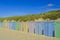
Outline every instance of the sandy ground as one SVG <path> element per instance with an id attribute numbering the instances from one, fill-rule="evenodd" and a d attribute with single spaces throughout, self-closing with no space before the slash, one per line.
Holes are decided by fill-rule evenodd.
<path id="1" fill-rule="evenodd" d="M 60 40 L 60 39 L 47 37 L 42 35 L 38 35 L 29 33 L 22 32 L 20 31 L 16 31 L 4 29 L 0 29 L 0 40 Z"/>

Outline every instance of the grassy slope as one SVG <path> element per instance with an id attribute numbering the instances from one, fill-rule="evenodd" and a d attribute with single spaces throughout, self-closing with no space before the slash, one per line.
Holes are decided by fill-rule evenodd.
<path id="1" fill-rule="evenodd" d="M 22 16 L 15 16 L 3 18 L 0 18 L 0 20 L 1 22 L 6 19 L 10 21 L 12 20 L 19 21 L 32 21 L 37 19 L 38 20 L 40 18 L 46 19 L 49 18 L 51 20 L 55 20 L 59 18 L 60 18 L 60 10 L 55 10 L 57 11 L 51 11 L 40 14 L 34 14 Z"/>
<path id="2" fill-rule="evenodd" d="M 34 34 L 26 33 L 18 31 L 7 30 L 5 29 L 0 29 L 0 40 L 60 40 L 60 39 L 52 38 L 46 37 L 42 35 L 38 35 Z"/>

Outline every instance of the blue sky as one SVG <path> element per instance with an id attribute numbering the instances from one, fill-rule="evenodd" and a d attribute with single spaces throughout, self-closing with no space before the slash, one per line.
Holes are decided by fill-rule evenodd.
<path id="1" fill-rule="evenodd" d="M 44 12 L 55 10 L 60 10 L 60 0 L 0 0 L 0 17 L 4 17 L 15 16 L 21 16 L 31 14 L 38 14 Z"/>

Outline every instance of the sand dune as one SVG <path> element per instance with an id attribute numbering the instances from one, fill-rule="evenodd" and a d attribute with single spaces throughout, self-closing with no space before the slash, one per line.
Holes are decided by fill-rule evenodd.
<path id="1" fill-rule="evenodd" d="M 23 32 L 19 31 L 16 31 L 4 29 L 0 29 L 0 40 L 60 40 L 60 39 L 54 38 L 50 37 L 52 38 L 44 36 L 43 35 L 39 35 L 28 33 Z"/>

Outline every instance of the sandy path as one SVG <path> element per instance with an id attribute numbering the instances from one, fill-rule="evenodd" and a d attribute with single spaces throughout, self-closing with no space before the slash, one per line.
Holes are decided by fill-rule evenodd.
<path id="1" fill-rule="evenodd" d="M 0 29 L 0 40 L 60 40 L 60 39 L 52 38 L 46 37 L 42 35 L 38 35 L 34 34 L 26 33 L 19 31 L 13 31 L 4 29 Z"/>

